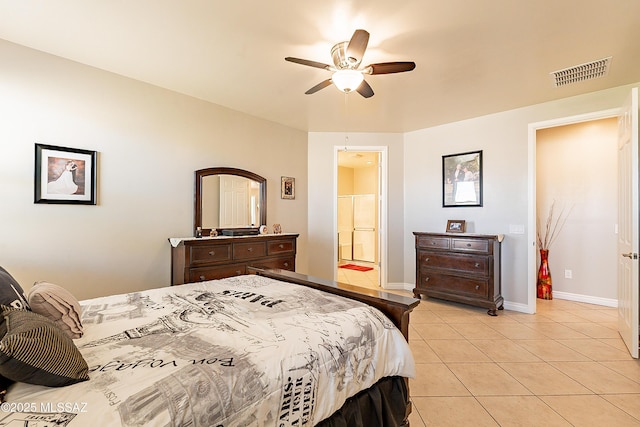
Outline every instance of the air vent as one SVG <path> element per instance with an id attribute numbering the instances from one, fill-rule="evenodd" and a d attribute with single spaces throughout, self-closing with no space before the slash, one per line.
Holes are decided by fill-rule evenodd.
<path id="1" fill-rule="evenodd" d="M 606 58 L 567 68 L 550 73 L 554 80 L 554 85 L 558 87 L 578 82 L 597 78 L 605 76 L 608 72 L 610 63 L 612 56 Z"/>

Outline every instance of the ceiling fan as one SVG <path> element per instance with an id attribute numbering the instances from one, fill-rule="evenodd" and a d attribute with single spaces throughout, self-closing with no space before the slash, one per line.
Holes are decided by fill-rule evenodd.
<path id="1" fill-rule="evenodd" d="M 331 54 L 334 66 L 319 62 L 291 57 L 285 57 L 286 61 L 322 69 L 333 72 L 332 77 L 316 85 L 305 92 L 305 94 L 312 94 L 332 84 L 345 93 L 356 91 L 365 98 L 369 98 L 374 95 L 372 88 L 364 79 L 364 74 L 376 75 L 406 72 L 415 69 L 415 62 L 390 62 L 370 64 L 362 68 L 358 68 L 365 53 L 370 35 L 366 30 L 358 29 L 354 33 L 350 40 L 341 42 L 334 45 L 331 50 Z"/>

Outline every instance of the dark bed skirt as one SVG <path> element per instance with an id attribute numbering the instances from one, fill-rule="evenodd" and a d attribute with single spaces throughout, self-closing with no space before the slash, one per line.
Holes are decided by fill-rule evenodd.
<path id="1" fill-rule="evenodd" d="M 347 400 L 343 406 L 330 417 L 320 422 L 316 427 L 399 427 L 408 425 L 407 414 L 407 407 L 409 399 L 406 381 L 403 377 L 394 376 L 383 378 L 371 387 L 360 392 Z"/>

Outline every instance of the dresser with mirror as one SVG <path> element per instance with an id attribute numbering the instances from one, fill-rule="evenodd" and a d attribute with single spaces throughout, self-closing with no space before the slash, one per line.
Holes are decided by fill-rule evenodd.
<path id="1" fill-rule="evenodd" d="M 215 167 L 195 171 L 194 222 L 194 237 L 178 238 L 170 238 L 172 263 L 172 285 L 230 277 L 247 273 L 247 267 L 274 268 L 295 271 L 296 245 L 298 234 L 259 232 L 260 226 L 267 224 L 267 183 L 266 179 L 252 172 L 235 168 Z"/>

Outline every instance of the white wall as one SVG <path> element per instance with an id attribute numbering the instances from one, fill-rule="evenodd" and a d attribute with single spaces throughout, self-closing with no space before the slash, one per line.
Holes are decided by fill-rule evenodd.
<path id="1" fill-rule="evenodd" d="M 505 233 L 502 262 L 503 294 L 507 308 L 526 309 L 528 302 L 528 271 L 529 251 L 535 240 L 528 226 L 529 214 L 532 208 L 528 201 L 529 182 L 527 177 L 536 175 L 529 170 L 528 137 L 528 124 L 616 108 L 622 105 L 632 85 L 522 108 L 408 133 L 406 134 L 404 151 L 405 215 L 404 275 L 406 283 L 415 283 L 415 252 L 412 231 L 444 231 L 447 219 L 464 219 L 469 223 L 468 231 L 487 234 Z M 442 155 L 450 154 L 483 149 L 484 207 L 442 208 Z M 525 234 L 510 234 L 510 225 L 525 226 Z"/>
<path id="2" fill-rule="evenodd" d="M 540 227 L 544 229 L 551 204 L 555 201 L 554 209 L 556 219 L 564 207 L 567 220 L 550 248 L 549 263 L 552 279 L 554 298 L 563 293 L 617 300 L 617 236 L 614 231 L 617 220 L 617 142 L 618 134 L 617 117 L 537 130 L 536 139 L 536 202 Z M 565 278 L 565 269 L 572 270 L 572 279 Z"/>
<path id="3" fill-rule="evenodd" d="M 312 132 L 309 136 L 308 154 L 309 232 L 308 247 L 309 255 L 309 274 L 326 279 L 333 279 L 336 261 L 334 245 L 335 240 L 334 220 L 337 202 L 334 191 L 336 185 L 335 147 L 345 147 L 345 133 L 334 133 Z M 404 213 L 403 190 L 403 149 L 402 134 L 356 133 L 349 133 L 349 146 L 366 146 L 387 147 L 388 151 L 388 264 L 388 284 L 393 285 L 404 282 L 403 271 Z"/>
<path id="4" fill-rule="evenodd" d="M 170 247 L 167 238 L 192 235 L 193 221 L 194 171 L 205 167 L 226 166 L 250 170 L 266 178 L 268 183 L 268 224 L 281 223 L 284 232 L 299 232 L 297 271 L 307 270 L 307 134 L 199 100 L 0 40 L 0 222 L 0 262 L 27 290 L 36 280 L 47 280 L 66 287 L 79 299 L 168 285 L 170 281 Z M 34 143 L 40 143 L 98 151 L 98 206 L 33 204 Z M 280 200 L 280 176 L 296 177 L 296 200 Z"/>

